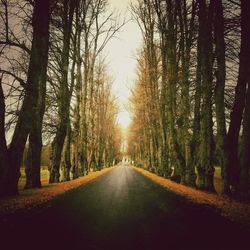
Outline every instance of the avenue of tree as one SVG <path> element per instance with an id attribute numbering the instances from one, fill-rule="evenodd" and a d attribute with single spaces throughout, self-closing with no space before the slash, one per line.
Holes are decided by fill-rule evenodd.
<path id="1" fill-rule="evenodd" d="M 131 5 L 133 15 L 139 26 L 143 35 L 143 45 L 138 54 L 137 79 L 132 91 L 131 108 L 133 119 L 129 129 L 128 152 L 137 165 L 142 166 L 160 175 L 178 182 L 204 190 L 214 192 L 214 165 L 221 166 L 223 186 L 223 194 L 235 196 L 244 199 L 249 199 L 250 136 L 250 24 L 249 20 L 250 6 L 249 1 L 245 0 L 142 0 L 137 0 Z"/>
<path id="2" fill-rule="evenodd" d="M 87 174 L 92 170 L 99 170 L 104 166 L 111 166 L 120 158 L 121 133 L 117 123 L 118 104 L 112 93 L 112 79 L 109 75 L 103 50 L 109 41 L 119 30 L 124 23 L 120 23 L 119 16 L 109 9 L 108 0 L 20 0 L 16 1 L 8 0 L 1 0 L 0 5 L 0 104 L 0 196 L 13 195 L 18 194 L 18 183 L 23 156 L 26 145 L 28 145 L 27 158 L 25 167 L 26 179 L 25 188 L 41 187 L 40 172 L 42 143 L 51 142 L 50 173 L 49 183 L 65 181 Z"/>

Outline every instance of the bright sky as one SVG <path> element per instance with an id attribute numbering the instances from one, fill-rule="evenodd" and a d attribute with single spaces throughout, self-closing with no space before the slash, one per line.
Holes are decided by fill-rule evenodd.
<path id="1" fill-rule="evenodd" d="M 115 96 L 117 96 L 121 109 L 120 113 L 118 115 L 118 123 L 125 128 L 128 126 L 131 120 L 129 113 L 126 109 L 128 102 L 128 98 L 130 95 L 130 90 L 135 79 L 135 75 L 136 63 L 135 57 L 137 49 L 140 47 L 141 41 L 141 33 L 139 28 L 135 21 L 131 20 L 124 26 L 117 36 L 117 38 L 112 39 L 107 46 L 106 49 L 111 72 L 114 78 L 114 84 L 113 88 Z M 131 14 L 129 11 L 129 7 L 131 0 L 109 0 L 111 9 L 115 8 L 117 10 L 117 14 L 121 12 L 121 20 L 124 16 L 127 20 L 131 19 Z"/>

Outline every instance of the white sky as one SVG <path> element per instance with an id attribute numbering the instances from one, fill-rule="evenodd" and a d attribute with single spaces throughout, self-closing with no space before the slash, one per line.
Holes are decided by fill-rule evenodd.
<path id="1" fill-rule="evenodd" d="M 118 117 L 118 123 L 126 128 L 128 126 L 131 119 L 129 113 L 126 109 L 128 102 L 128 98 L 130 95 L 130 90 L 132 86 L 135 79 L 136 62 L 135 57 L 137 50 L 140 46 L 141 42 L 141 33 L 139 28 L 137 24 L 134 20 L 130 20 L 122 29 L 117 35 L 117 38 L 112 39 L 109 43 L 106 48 L 106 52 L 108 53 L 108 59 L 110 71 L 111 74 L 114 78 L 114 83 L 113 87 L 114 93 L 117 98 L 121 108 L 120 114 L 119 112 Z M 131 14 L 129 11 L 129 5 L 132 0 L 109 0 L 110 4 L 110 8 L 114 8 L 117 10 L 117 14 L 121 12 L 121 20 L 124 16 L 127 20 L 131 19 Z"/>

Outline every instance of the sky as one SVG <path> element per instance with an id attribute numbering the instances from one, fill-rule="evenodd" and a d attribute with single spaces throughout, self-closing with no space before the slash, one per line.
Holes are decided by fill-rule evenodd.
<path id="1" fill-rule="evenodd" d="M 116 36 L 118 38 L 113 38 L 106 47 L 107 57 L 111 74 L 114 78 L 113 91 L 118 100 L 120 107 L 120 111 L 118 115 L 118 123 L 126 128 L 130 124 L 131 118 L 127 109 L 128 105 L 128 99 L 130 95 L 132 86 L 135 79 L 136 67 L 136 61 L 135 57 L 138 50 L 141 44 L 141 33 L 138 25 L 135 20 L 129 20 L 121 30 Z M 116 9 L 116 13 L 121 13 L 121 22 L 125 15 L 126 20 L 131 19 L 131 14 L 129 10 L 129 7 L 131 0 L 109 0 L 111 9 Z"/>

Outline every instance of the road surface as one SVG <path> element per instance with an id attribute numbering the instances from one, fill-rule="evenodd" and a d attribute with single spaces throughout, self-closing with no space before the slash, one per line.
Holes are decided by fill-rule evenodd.
<path id="1" fill-rule="evenodd" d="M 20 249 L 111 249 L 187 249 L 250 249 L 250 240 L 247 247 L 244 247 L 244 242 L 249 233 L 238 225 L 224 219 L 209 208 L 190 204 L 184 199 L 170 192 L 146 178 L 132 168 L 124 164 L 114 169 L 105 175 L 100 177 L 93 182 L 62 195 L 43 206 L 30 211 L 22 212 L 5 218 L 5 222 L 1 221 L 1 230 L 5 229 L 1 234 L 1 244 L 8 244 L 8 248 L 1 249 L 11 249 L 18 243 Z"/>

